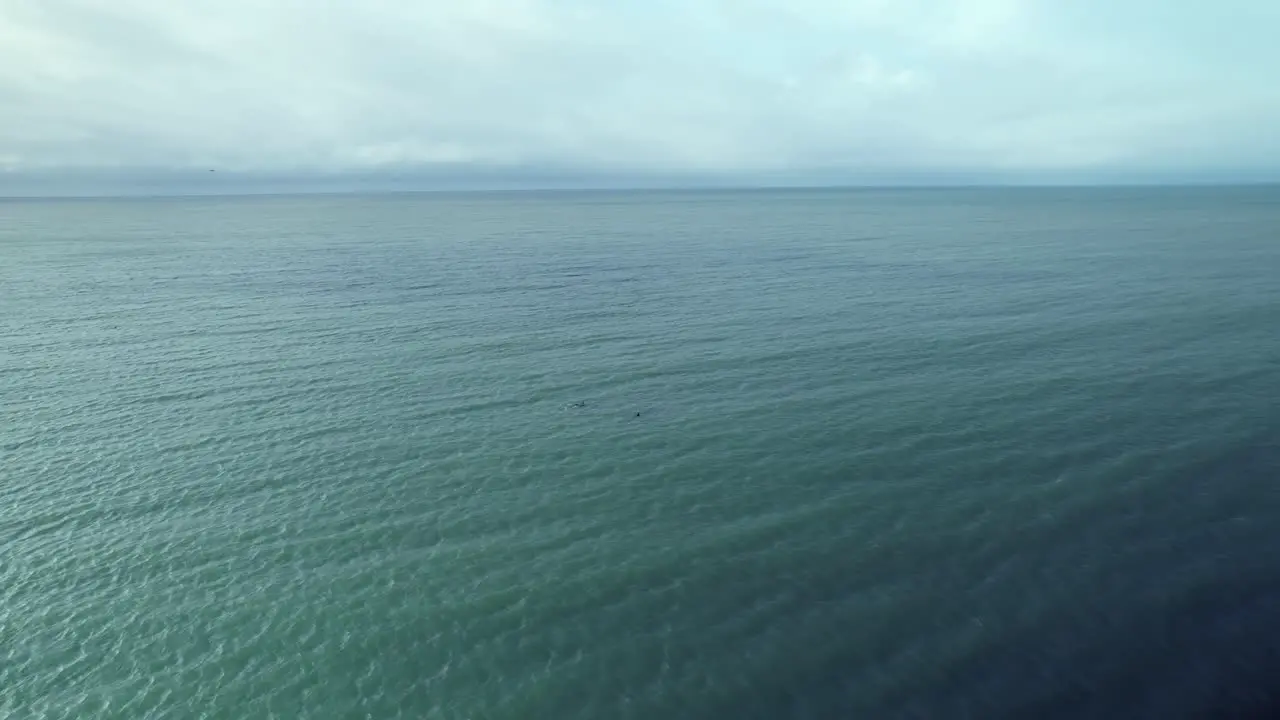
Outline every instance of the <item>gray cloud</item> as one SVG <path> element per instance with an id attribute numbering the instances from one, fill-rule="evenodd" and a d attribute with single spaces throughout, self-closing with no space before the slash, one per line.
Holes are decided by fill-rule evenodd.
<path id="1" fill-rule="evenodd" d="M 817 178 L 1224 177 L 1259 177 L 1280 170 L 1280 91 L 1268 75 L 1280 55 L 1264 28 L 1278 26 L 1280 11 L 1264 0 L 1191 3 L 1022 0 L 709 0 L 597 3 L 584 0 L 470 0 L 464 3 L 356 0 L 8 0 L 0 4 L 0 182 L 12 186 L 35 178 L 174 177 L 215 167 L 226 178 L 431 178 L 443 184 L 470 176 L 555 177 Z"/>

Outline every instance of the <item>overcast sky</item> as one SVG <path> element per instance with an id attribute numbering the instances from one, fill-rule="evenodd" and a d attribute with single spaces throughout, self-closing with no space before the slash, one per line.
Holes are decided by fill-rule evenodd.
<path id="1" fill-rule="evenodd" d="M 1280 3 L 1275 0 L 375 0 L 0 0 L 0 172 L 12 186 L 23 178 L 221 172 L 223 177 L 464 177 L 474 175 L 765 178 L 814 179 L 989 177 L 1009 179 L 1143 177 L 1280 178 Z"/>

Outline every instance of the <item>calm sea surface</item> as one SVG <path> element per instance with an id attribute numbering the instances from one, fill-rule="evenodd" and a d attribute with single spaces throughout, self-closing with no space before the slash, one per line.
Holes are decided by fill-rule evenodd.
<path id="1" fill-rule="evenodd" d="M 1245 717 L 1280 708 L 1280 188 L 1222 189 L 835 191 L 356 196 L 0 202 L 0 718 L 447 718 L 574 719 Z"/>

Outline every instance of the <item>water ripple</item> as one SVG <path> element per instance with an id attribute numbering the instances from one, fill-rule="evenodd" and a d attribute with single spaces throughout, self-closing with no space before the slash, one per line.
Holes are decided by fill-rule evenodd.
<path id="1" fill-rule="evenodd" d="M 1280 476 L 1280 345 L 1271 323 L 1279 306 L 1275 200 L 1263 191 L 1063 191 L 825 192 L 228 199 L 5 204 L 17 233 L 0 233 L 3 351 L 0 355 L 0 717 L 818 718 L 1227 716 L 1275 706 L 1280 498 L 1269 481 Z"/>

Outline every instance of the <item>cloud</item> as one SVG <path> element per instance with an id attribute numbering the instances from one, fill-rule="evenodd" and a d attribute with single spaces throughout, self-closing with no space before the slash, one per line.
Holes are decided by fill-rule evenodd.
<path id="1" fill-rule="evenodd" d="M 584 0 L 183 0 L 8 0 L 0 5 L 0 173 L 217 169 L 233 173 L 374 173 L 439 168 L 577 168 L 583 172 L 739 175 L 778 173 L 1019 173 L 1157 171 L 1174 174 L 1227 169 L 1280 170 L 1280 146 L 1270 129 L 1280 124 L 1280 94 L 1268 71 L 1280 64 L 1280 50 L 1264 30 L 1280 21 L 1280 10 L 1266 0 L 1193 3 L 1020 0 L 635 0 L 601 3 Z"/>

